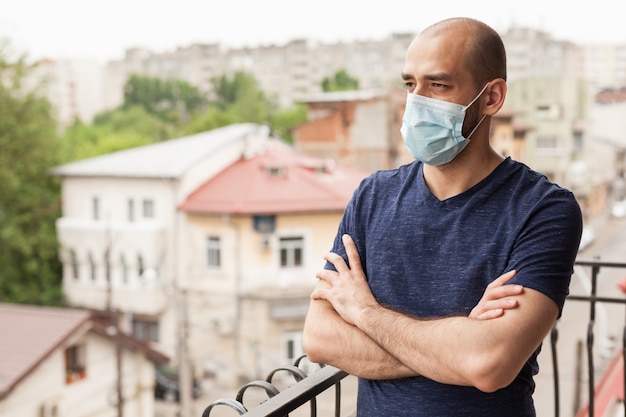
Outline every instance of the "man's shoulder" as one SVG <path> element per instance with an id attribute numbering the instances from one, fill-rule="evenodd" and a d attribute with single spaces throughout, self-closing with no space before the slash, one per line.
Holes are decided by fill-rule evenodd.
<path id="1" fill-rule="evenodd" d="M 413 162 L 399 166 L 395 168 L 378 170 L 374 172 L 365 178 L 364 183 L 374 184 L 381 183 L 387 183 L 391 181 L 404 181 L 407 179 L 415 179 L 417 174 L 422 171 L 421 170 L 422 163 L 418 161 L 413 161 Z"/>
<path id="2" fill-rule="evenodd" d="M 573 193 L 569 190 L 548 177 L 548 175 L 536 170 L 521 162 L 511 159 L 507 159 L 508 169 L 515 181 L 522 187 L 529 188 L 539 193 L 554 193 L 567 195 L 573 198 Z"/>

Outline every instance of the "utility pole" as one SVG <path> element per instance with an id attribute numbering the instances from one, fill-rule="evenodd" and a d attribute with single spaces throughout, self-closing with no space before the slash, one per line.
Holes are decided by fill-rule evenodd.
<path id="1" fill-rule="evenodd" d="M 178 326 L 178 359 L 180 395 L 180 417 L 191 417 L 192 399 L 192 382 L 193 376 L 190 368 L 188 346 L 188 339 L 189 335 L 188 328 L 187 305 L 187 294 L 185 289 L 179 289 L 177 295 L 179 305 L 178 306 L 179 321 Z"/>
<path id="2" fill-rule="evenodd" d="M 119 339 L 119 326 L 117 314 L 114 311 L 112 303 L 112 286 L 111 267 L 110 254 L 112 245 L 109 228 L 107 225 L 106 236 L 106 245 L 104 257 L 105 263 L 105 276 L 107 285 L 106 290 L 106 309 L 109 320 L 109 331 L 115 346 L 116 366 L 116 377 L 115 398 L 117 413 L 117 417 L 123 417 L 124 401 L 123 397 L 122 374 L 122 351 Z"/>
<path id="3" fill-rule="evenodd" d="M 182 246 L 178 244 L 183 230 L 182 219 L 178 212 L 175 211 L 173 218 L 173 240 L 174 244 L 171 251 L 172 255 L 172 265 L 173 275 L 172 280 L 174 299 L 174 309 L 176 317 L 176 345 L 178 368 L 179 398 L 179 417 L 192 417 L 192 380 L 193 376 L 190 368 L 189 351 L 188 347 L 189 327 L 187 312 L 187 281 L 181 278 L 185 275 L 179 264 L 180 260 L 185 258 L 178 252 Z"/>

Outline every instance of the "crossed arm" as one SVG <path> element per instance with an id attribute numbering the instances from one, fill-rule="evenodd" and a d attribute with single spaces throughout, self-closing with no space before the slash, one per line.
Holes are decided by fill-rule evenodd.
<path id="1" fill-rule="evenodd" d="M 339 255 L 329 253 L 326 258 L 338 271 L 324 270 L 316 274 L 319 279 L 313 294 L 304 329 L 304 348 L 310 360 L 335 366 L 357 376 L 369 379 L 391 379 L 422 375 L 442 383 L 475 387 L 486 392 L 494 391 L 511 383 L 529 357 L 539 345 L 557 318 L 558 308 L 554 302 L 539 292 L 516 285 L 504 285 L 515 275 L 514 271 L 502 275 L 487 287 L 482 298 L 468 317 L 453 317 L 426 320 L 405 315 L 381 306 L 375 299 L 368 286 L 354 242 L 347 234 L 343 239 L 351 269 Z"/>

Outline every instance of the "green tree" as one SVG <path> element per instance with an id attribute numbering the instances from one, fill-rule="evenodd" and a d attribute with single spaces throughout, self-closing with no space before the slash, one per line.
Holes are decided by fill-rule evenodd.
<path id="1" fill-rule="evenodd" d="M 177 124 L 186 123 L 192 115 L 204 109 L 207 100 L 196 87 L 182 80 L 174 79 L 162 79 L 144 76 L 132 75 L 124 85 L 124 101 L 123 108 L 127 109 L 137 106 L 143 107 L 147 112 L 166 122 Z"/>
<path id="2" fill-rule="evenodd" d="M 187 127 L 186 133 L 195 133 L 213 129 L 233 123 L 255 123 L 268 125 L 284 139 L 291 140 L 291 128 L 306 120 L 306 109 L 300 105 L 291 108 L 281 109 L 269 98 L 263 92 L 252 75 L 242 72 L 236 72 L 231 77 L 224 75 L 212 78 L 211 81 L 213 94 L 210 101 L 208 110 L 194 118 Z"/>
<path id="3" fill-rule="evenodd" d="M 122 106 L 116 109 L 96 115 L 91 125 L 85 124 L 78 120 L 66 129 L 63 136 L 61 151 L 62 162 L 67 162 L 96 156 L 116 151 L 149 144 L 169 139 L 177 130 L 155 116 L 148 113 L 143 107 L 135 106 L 126 109 Z"/>
<path id="4" fill-rule="evenodd" d="M 252 100 L 255 104 L 260 103 L 269 104 L 269 102 L 260 88 L 255 78 L 251 75 L 240 71 L 236 71 L 231 78 L 226 75 L 214 77 L 210 80 L 213 91 L 212 103 L 220 109 L 225 110 L 239 102 L 246 100 Z"/>
<path id="5" fill-rule="evenodd" d="M 322 81 L 321 85 L 324 92 L 343 91 L 354 90 L 358 90 L 359 86 L 359 80 L 349 75 L 345 69 L 341 69 L 335 73 L 333 77 L 325 77 Z"/>
<path id="6" fill-rule="evenodd" d="M 0 301 L 7 302 L 46 305 L 63 305 L 61 281 L 61 265 L 58 258 L 58 246 L 54 222 L 60 215 L 59 180 L 49 175 L 49 169 L 57 164 L 58 137 L 50 103 L 38 93 L 39 88 L 29 89 L 25 87 L 25 75 L 33 69 L 23 56 L 12 60 L 4 48 L 0 48 L 0 180 L 3 189 L 0 195 Z"/>

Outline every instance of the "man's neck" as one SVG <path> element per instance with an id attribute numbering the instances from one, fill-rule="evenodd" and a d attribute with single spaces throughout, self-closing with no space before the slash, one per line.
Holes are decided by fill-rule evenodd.
<path id="1" fill-rule="evenodd" d="M 465 155 L 461 154 L 450 163 L 437 167 L 424 165 L 424 179 L 431 192 L 441 201 L 445 200 L 460 194 L 466 191 L 477 184 L 488 176 L 505 158 L 489 147 L 485 152 L 478 154 Z"/>

